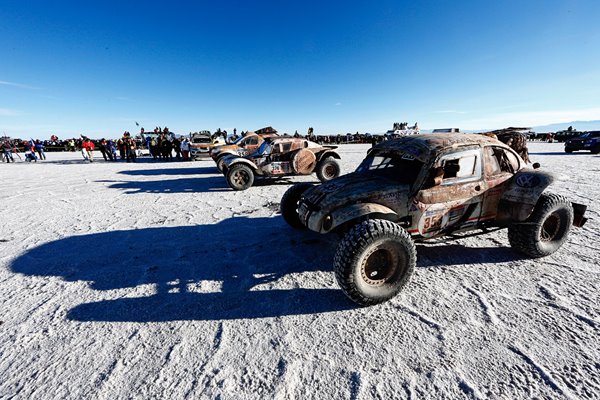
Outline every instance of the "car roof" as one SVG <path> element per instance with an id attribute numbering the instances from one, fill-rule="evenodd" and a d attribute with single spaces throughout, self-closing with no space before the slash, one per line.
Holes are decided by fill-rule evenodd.
<path id="1" fill-rule="evenodd" d="M 485 135 L 477 134 L 451 133 L 441 133 L 439 134 L 422 134 L 405 136 L 391 140 L 382 142 L 374 147 L 373 150 L 388 150 L 397 151 L 413 157 L 420 161 L 425 162 L 437 154 L 447 149 L 465 146 L 478 146 L 493 145 L 508 148 L 505 144 L 494 138 Z"/>

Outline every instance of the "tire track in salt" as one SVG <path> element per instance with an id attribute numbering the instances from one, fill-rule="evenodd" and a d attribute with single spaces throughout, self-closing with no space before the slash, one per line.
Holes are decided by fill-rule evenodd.
<path id="1" fill-rule="evenodd" d="M 223 326 L 223 322 L 219 322 L 215 335 L 213 339 L 213 344 L 211 349 L 208 353 L 204 362 L 200 366 L 197 370 L 197 376 L 202 377 L 202 389 L 200 393 L 196 395 L 193 395 L 194 392 L 199 385 L 198 378 L 194 378 L 192 384 L 191 388 L 187 390 L 183 397 L 184 399 L 193 398 L 198 398 L 203 397 L 203 392 L 207 389 L 210 382 L 213 376 L 209 375 L 203 376 L 206 369 L 211 360 L 213 359 L 220 349 L 224 330 Z"/>
<path id="2" fill-rule="evenodd" d="M 484 294 L 469 286 L 463 285 L 464 288 L 471 294 L 476 297 L 480 305 L 485 316 L 485 321 L 497 325 L 501 322 L 496 315 L 491 304 L 487 299 Z"/>
<path id="3" fill-rule="evenodd" d="M 513 345 L 508 347 L 509 350 L 519 356 L 524 361 L 534 370 L 539 374 L 543 382 L 554 390 L 554 391 L 568 399 L 577 399 L 567 389 L 562 387 L 559 384 L 546 369 L 538 363 L 521 349 Z"/>

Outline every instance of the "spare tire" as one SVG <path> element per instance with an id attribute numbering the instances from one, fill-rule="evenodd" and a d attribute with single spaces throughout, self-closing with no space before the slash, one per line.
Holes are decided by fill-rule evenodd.
<path id="1" fill-rule="evenodd" d="M 307 149 L 301 149 L 293 155 L 291 160 L 293 169 L 295 173 L 303 175 L 307 175 L 312 173 L 316 165 L 316 158 L 315 154 L 311 151 Z"/>

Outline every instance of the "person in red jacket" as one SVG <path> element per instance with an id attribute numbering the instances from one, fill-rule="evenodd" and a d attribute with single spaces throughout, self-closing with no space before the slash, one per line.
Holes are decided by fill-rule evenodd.
<path id="1" fill-rule="evenodd" d="M 94 143 L 88 138 L 87 138 L 83 141 L 82 146 L 82 154 L 84 158 L 84 160 L 88 160 L 92 163 L 94 161 L 93 156 L 93 151 L 95 147 Z"/>

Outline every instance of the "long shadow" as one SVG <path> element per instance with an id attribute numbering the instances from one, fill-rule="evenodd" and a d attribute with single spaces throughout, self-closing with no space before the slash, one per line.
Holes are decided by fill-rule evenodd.
<path id="1" fill-rule="evenodd" d="M 293 230 L 278 218 L 256 218 L 236 217 L 211 225 L 141 229 L 74 236 L 48 243 L 32 249 L 14 261 L 10 267 L 13 272 L 35 276 L 58 276 L 69 282 L 88 281 L 91 289 L 102 292 L 118 289 L 136 288 L 142 295 L 114 298 L 114 293 L 106 292 L 109 299 L 80 304 L 67 312 L 67 318 L 79 321 L 128 321 L 141 322 L 183 320 L 214 320 L 268 317 L 329 312 L 356 308 L 337 288 L 330 288 L 317 281 L 311 284 L 311 288 L 299 288 L 295 274 L 330 270 L 335 243 L 315 234 Z M 276 288 L 270 286 L 281 279 Z"/>
<path id="2" fill-rule="evenodd" d="M 417 267 L 425 268 L 468 264 L 467 265 L 487 263 L 503 263 L 522 259 L 523 257 L 509 247 L 500 246 L 480 248 L 482 247 L 468 247 L 457 244 L 443 244 L 435 245 L 425 243 L 417 245 L 418 260 Z"/>
<path id="3" fill-rule="evenodd" d="M 112 183 L 108 188 L 123 190 L 125 194 L 154 193 L 172 194 L 177 193 L 214 192 L 227 191 L 231 191 L 224 177 L 220 176 L 213 176 L 209 177 L 187 178 L 144 181 L 119 181 L 101 180 L 96 182 Z"/>
<path id="4" fill-rule="evenodd" d="M 196 175 L 206 173 L 210 173 L 221 174 L 215 166 L 210 167 L 200 167 L 178 168 L 164 168 L 137 170 L 128 170 L 120 171 L 119 174 L 134 176 L 150 176 L 173 175 Z"/>
<path id="5" fill-rule="evenodd" d="M 125 194 L 156 193 L 170 194 L 179 193 L 212 192 L 233 191 L 228 185 L 225 176 L 214 176 L 191 178 L 168 179 L 145 181 L 122 181 L 100 180 L 95 182 L 112 183 L 108 187 L 112 189 L 118 189 L 123 190 Z M 253 187 L 259 187 L 275 185 L 293 185 L 296 181 L 291 177 L 274 179 L 272 178 L 259 178 L 255 180 Z M 253 191 L 252 187 L 246 190 Z M 319 183 L 316 181 L 311 181 L 311 183 Z"/>

